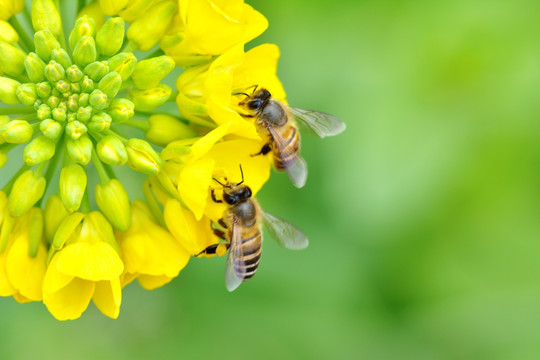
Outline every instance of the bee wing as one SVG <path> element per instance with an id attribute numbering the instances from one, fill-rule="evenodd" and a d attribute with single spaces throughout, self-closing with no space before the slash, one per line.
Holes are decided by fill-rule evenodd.
<path id="1" fill-rule="evenodd" d="M 227 260 L 225 274 L 225 281 L 227 290 L 231 292 L 235 290 L 243 281 L 245 274 L 245 266 L 242 245 L 240 236 L 241 236 L 239 229 L 236 222 L 233 222 L 231 240 Z"/>
<path id="2" fill-rule="evenodd" d="M 300 155 L 296 155 L 294 158 L 284 161 L 288 164 L 286 165 L 285 170 L 289 178 L 295 187 L 301 188 L 305 185 L 307 178 L 307 165 L 304 159 Z M 280 133 L 273 128 L 269 126 L 268 129 L 271 136 L 275 144 L 274 148 L 278 155 L 281 160 L 287 159 L 287 154 L 283 153 L 282 149 L 286 148 L 286 141 Z"/>
<path id="3" fill-rule="evenodd" d="M 309 242 L 306 236 L 301 231 L 291 224 L 283 220 L 263 211 L 263 222 L 268 233 L 271 237 L 275 239 L 278 244 L 288 249 L 295 250 L 300 250 L 304 249 L 308 246 Z"/>
<path id="4" fill-rule="evenodd" d="M 346 128 L 346 124 L 338 118 L 330 114 L 311 110 L 306 110 L 298 108 L 289 107 L 290 112 L 293 114 L 301 131 L 313 135 L 323 138 L 327 136 L 333 136 L 343 132 Z"/>

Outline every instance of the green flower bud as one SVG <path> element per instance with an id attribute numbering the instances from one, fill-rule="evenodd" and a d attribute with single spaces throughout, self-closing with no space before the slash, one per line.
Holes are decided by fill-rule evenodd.
<path id="1" fill-rule="evenodd" d="M 83 73 L 79 68 L 77 65 L 71 65 L 66 71 L 66 76 L 69 81 L 74 83 L 78 82 L 82 79 L 84 74 Z"/>
<path id="2" fill-rule="evenodd" d="M 145 135 L 148 140 L 157 145 L 164 146 L 176 140 L 195 137 L 198 135 L 195 130 L 186 124 L 175 118 L 167 115 L 152 115 L 149 119 L 150 128 Z"/>
<path id="3" fill-rule="evenodd" d="M 46 104 L 41 104 L 38 108 L 36 112 L 37 112 L 37 115 L 38 119 L 42 120 L 46 119 L 51 118 L 52 113 L 51 112 L 51 108 Z"/>
<path id="4" fill-rule="evenodd" d="M 127 80 L 131 75 L 135 69 L 137 62 L 137 58 L 131 53 L 122 52 L 112 57 L 108 60 L 110 71 L 114 71 L 121 75 L 122 81 Z"/>
<path id="5" fill-rule="evenodd" d="M 37 98 L 35 84 L 31 83 L 26 83 L 28 84 L 23 84 L 18 87 L 16 91 L 17 98 L 18 98 L 20 102 L 28 106 L 32 106 L 36 100 Z"/>
<path id="6" fill-rule="evenodd" d="M 60 175 L 59 187 L 60 191 L 60 196 L 66 210 L 70 213 L 77 211 L 80 207 L 87 184 L 87 175 L 83 168 L 79 165 L 75 164 L 63 168 Z"/>
<path id="7" fill-rule="evenodd" d="M 0 41 L 4 41 L 4 42 L 13 44 L 18 42 L 19 38 L 18 34 L 8 22 L 3 20 L 0 20 Z"/>
<path id="8" fill-rule="evenodd" d="M 58 106 L 58 108 L 64 110 L 66 113 L 67 111 L 67 106 L 65 101 L 62 101 Z"/>
<path id="9" fill-rule="evenodd" d="M 43 136 L 38 136 L 32 140 L 29 144 L 24 147 L 23 154 L 23 159 L 26 163 L 30 167 L 51 159 L 55 152 L 55 143 L 47 137 Z"/>
<path id="10" fill-rule="evenodd" d="M 60 99 L 56 96 L 53 95 L 49 97 L 47 101 L 47 105 L 51 106 L 49 107 L 52 108 L 56 108 L 60 103 Z"/>
<path id="11" fill-rule="evenodd" d="M 125 21 L 120 17 L 112 17 L 107 20 L 103 26 L 99 31 L 96 36 L 96 44 L 98 52 L 103 55 L 110 57 L 120 50 L 122 46 L 124 38 L 124 33 Z"/>
<path id="12" fill-rule="evenodd" d="M 0 115 L 0 127 L 8 123 L 10 120 L 9 116 L 5 115 Z"/>
<path id="13" fill-rule="evenodd" d="M 69 37 L 69 45 L 71 49 L 74 49 L 81 37 L 85 36 L 89 36 L 94 37 L 96 28 L 94 19 L 86 15 L 78 18 L 75 23 L 74 27 Z"/>
<path id="14" fill-rule="evenodd" d="M 8 43 L 0 41 L 0 69 L 6 74 L 13 76 L 17 76 L 22 74 L 25 70 L 24 59 L 25 61 L 26 54 L 21 50 Z"/>
<path id="15" fill-rule="evenodd" d="M 143 90 L 134 88 L 131 92 L 131 99 L 135 105 L 135 109 L 141 111 L 150 111 L 154 109 L 154 108 L 163 104 L 169 99 L 172 91 L 170 87 L 164 84 L 158 84 L 158 86 L 154 88 Z"/>
<path id="16" fill-rule="evenodd" d="M 97 153 L 100 159 L 105 163 L 111 165 L 121 166 L 127 163 L 128 157 L 126 149 L 123 143 L 117 136 L 113 135 L 108 135 L 103 137 L 97 145 Z"/>
<path id="17" fill-rule="evenodd" d="M 84 107 L 89 105 L 89 94 L 87 93 L 83 93 L 79 94 L 79 105 L 80 107 Z"/>
<path id="18" fill-rule="evenodd" d="M 45 80 L 44 71 L 46 65 L 36 53 L 30 52 L 25 58 L 24 63 L 26 71 L 31 81 L 35 83 Z"/>
<path id="19" fill-rule="evenodd" d="M 73 233 L 86 216 L 79 212 L 75 212 L 64 217 L 60 222 L 54 235 L 51 246 L 51 251 L 59 250 L 63 247 L 65 243 Z"/>
<path id="20" fill-rule="evenodd" d="M 76 64 L 82 67 L 84 67 L 89 64 L 96 61 L 97 56 L 97 52 L 94 38 L 90 36 L 82 36 L 75 47 L 73 51 L 73 58 Z"/>
<path id="21" fill-rule="evenodd" d="M 87 165 L 91 159 L 92 143 L 87 135 L 82 135 L 79 139 L 75 140 L 71 138 L 67 140 L 67 144 L 66 146 L 68 154 L 73 161 L 82 165 Z"/>
<path id="22" fill-rule="evenodd" d="M 40 124 L 40 129 L 44 136 L 52 140 L 54 140 L 58 138 L 61 134 L 63 130 L 63 127 L 57 122 L 51 119 L 44 119 Z"/>
<path id="23" fill-rule="evenodd" d="M 60 122 L 64 122 L 65 121 L 67 117 L 66 110 L 63 109 L 59 107 L 52 109 L 52 115 L 53 119 Z"/>
<path id="24" fill-rule="evenodd" d="M 111 102 L 107 111 L 110 116 L 111 116 L 113 121 L 120 123 L 134 116 L 134 104 L 130 100 L 124 99 L 113 99 Z"/>
<path id="25" fill-rule="evenodd" d="M 22 216 L 35 205 L 36 202 L 40 200 L 44 193 L 46 185 L 46 181 L 44 177 L 35 173 L 31 170 L 28 170 L 20 175 L 15 182 L 10 195 L 8 207 L 11 216 Z"/>
<path id="26" fill-rule="evenodd" d="M 36 85 L 36 94 L 41 98 L 46 98 L 51 95 L 52 88 L 49 82 L 45 81 L 46 82 L 41 82 L 37 84 Z"/>
<path id="27" fill-rule="evenodd" d="M 66 127 L 65 131 L 68 136 L 75 140 L 78 139 L 87 132 L 87 127 L 82 123 L 78 121 L 72 121 L 67 124 Z"/>
<path id="28" fill-rule="evenodd" d="M 109 15 L 110 16 L 118 14 L 124 7 L 128 4 L 129 0 L 99 0 L 99 2 L 101 9 L 105 15 Z"/>
<path id="29" fill-rule="evenodd" d="M 126 8 L 119 13 L 120 16 L 128 22 L 132 22 L 146 13 L 149 8 L 151 7 L 155 0 L 133 0 L 135 1 L 130 1 Z"/>
<path id="30" fill-rule="evenodd" d="M 91 93 L 95 88 L 95 86 L 94 81 L 87 76 L 85 76 L 81 84 L 81 90 L 86 93 Z"/>
<path id="31" fill-rule="evenodd" d="M 77 116 L 76 115 L 78 114 L 71 112 L 70 111 L 67 115 L 67 119 L 66 117 L 67 122 L 72 122 L 77 120 Z"/>
<path id="32" fill-rule="evenodd" d="M 67 108 L 70 112 L 74 112 L 78 110 L 79 104 L 78 106 L 79 100 L 79 94 L 73 94 L 69 96 L 67 101 L 66 104 Z"/>
<path id="33" fill-rule="evenodd" d="M 107 61 L 99 62 L 101 61 L 96 61 L 92 63 L 91 63 L 85 67 L 84 72 L 90 78 L 94 81 L 98 81 L 109 72 L 109 68 L 108 63 Z"/>
<path id="34" fill-rule="evenodd" d="M 69 83 L 63 80 L 59 80 L 56 84 L 56 88 L 60 93 L 64 94 L 70 91 L 71 87 Z"/>
<path id="35" fill-rule="evenodd" d="M 35 31 L 38 31 L 47 29 L 51 31 L 53 35 L 60 36 L 62 33 L 62 24 L 60 15 L 54 4 L 53 0 L 33 0 L 32 3 L 31 10 L 32 24 Z"/>
<path id="36" fill-rule="evenodd" d="M 102 92 L 102 91 L 98 90 L 94 90 L 90 95 L 89 101 L 93 108 L 97 110 L 102 110 L 106 108 L 108 99 L 107 95 Z"/>
<path id="37" fill-rule="evenodd" d="M 72 66 L 71 58 L 70 58 L 68 54 L 64 49 L 60 48 L 58 49 L 53 49 L 52 53 L 51 54 L 51 59 L 61 64 L 64 69 L 67 69 Z"/>
<path id="38" fill-rule="evenodd" d="M 17 89 L 21 84 L 17 81 L 10 78 L 0 76 L 0 101 L 4 102 L 5 104 L 14 105 L 19 103 L 19 100 L 17 96 Z"/>
<path id="39" fill-rule="evenodd" d="M 153 48 L 163 36 L 177 11 L 177 1 L 171 1 L 162 1 L 154 5 L 144 14 L 133 22 L 128 29 L 127 34 L 128 39 L 137 44 L 138 48 L 142 51 L 147 51 Z"/>
<path id="40" fill-rule="evenodd" d="M 65 78 L 65 71 L 62 65 L 53 60 L 51 60 L 45 67 L 44 73 L 46 78 L 52 83 L 56 83 L 56 82 Z"/>
<path id="41" fill-rule="evenodd" d="M 37 99 L 34 103 L 33 105 L 34 109 L 38 110 L 36 109 L 40 108 L 38 107 L 43 104 L 43 101 L 41 99 Z"/>
<path id="42" fill-rule="evenodd" d="M 61 199 L 56 195 L 50 195 L 47 200 L 44 209 L 45 231 L 45 236 L 48 244 L 50 245 L 54 238 L 55 233 L 63 219 L 68 215 L 67 211 L 66 211 Z"/>
<path id="43" fill-rule="evenodd" d="M 31 138 L 33 134 L 33 130 L 31 125 L 27 121 L 21 120 L 13 120 L 5 124 L 0 127 L 0 141 L 11 143 L 20 144 L 28 142 Z"/>
<path id="44" fill-rule="evenodd" d="M 8 159 L 7 155 L 4 151 L 0 150 L 0 170 L 5 165 Z"/>
<path id="45" fill-rule="evenodd" d="M 91 131 L 97 132 L 101 132 L 105 130 L 110 128 L 110 126 L 112 119 L 110 115 L 104 112 L 100 112 L 92 116 L 88 126 Z"/>
<path id="46" fill-rule="evenodd" d="M 106 75 L 99 81 L 98 88 L 106 94 L 110 98 L 115 97 L 119 90 L 122 84 L 122 80 L 120 75 L 115 72 L 111 72 Z"/>
<path id="47" fill-rule="evenodd" d="M 161 80 L 175 68 L 175 62 L 170 56 L 162 56 L 141 61 L 135 66 L 135 70 L 131 76 L 137 88 L 142 89 L 147 89 L 156 87 Z"/>
<path id="48" fill-rule="evenodd" d="M 163 165 L 162 161 L 160 157 L 151 146 L 150 144 L 145 141 L 140 139 L 133 138 L 128 141 L 126 149 L 128 154 L 128 165 L 135 170 L 150 175 L 155 175 L 162 169 Z"/>
<path id="49" fill-rule="evenodd" d="M 77 120 L 81 121 L 81 122 L 85 123 L 91 118 L 92 112 L 92 108 L 91 106 L 88 106 L 84 107 L 80 107 L 78 111 L 77 112 Z"/>
<path id="50" fill-rule="evenodd" d="M 106 184 L 98 184 L 95 189 L 95 196 L 97 205 L 104 215 L 114 228 L 120 231 L 125 231 L 129 228 L 131 221 L 131 210 L 128 196 L 122 184 L 117 179 L 112 179 Z"/>
<path id="51" fill-rule="evenodd" d="M 81 92 L 81 85 L 78 83 L 71 83 L 70 88 L 72 94 L 75 93 L 77 94 Z"/>
<path id="52" fill-rule="evenodd" d="M 34 42 L 36 50 L 37 55 L 43 60 L 47 62 L 51 59 L 51 54 L 54 49 L 60 48 L 60 44 L 54 36 L 49 30 L 44 30 L 34 33 Z"/>

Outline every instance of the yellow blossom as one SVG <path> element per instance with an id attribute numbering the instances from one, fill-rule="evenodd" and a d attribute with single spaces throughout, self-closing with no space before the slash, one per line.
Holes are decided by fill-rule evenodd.
<path id="1" fill-rule="evenodd" d="M 0 20 L 6 20 L 10 18 L 12 16 L 16 14 L 21 12 L 24 8 L 24 0 L 0 0 Z"/>
<path id="2" fill-rule="evenodd" d="M 175 18 L 171 27 L 161 43 L 161 47 L 169 56 L 173 57 L 179 66 L 187 66 L 210 60 L 211 56 L 222 54 L 236 45 L 243 45 L 262 33 L 269 26 L 266 18 L 242 0 L 180 0 L 179 13 Z"/>
<path id="3" fill-rule="evenodd" d="M 186 265 L 190 256 L 178 243 L 167 230 L 158 225 L 154 220 L 146 204 L 141 201 L 136 201 L 131 204 L 132 219 L 130 228 L 125 232 L 116 232 L 120 249 L 120 253 L 125 266 L 123 277 L 123 286 L 136 277 L 141 286 L 148 290 L 154 289 L 167 283 L 177 276 Z"/>
<path id="4" fill-rule="evenodd" d="M 52 245 L 61 247 L 52 257 L 45 276 L 43 287 L 43 301 L 53 316 L 59 320 L 75 319 L 81 316 L 91 299 L 102 313 L 112 318 L 118 318 L 121 300 L 121 287 L 119 278 L 124 268 L 123 264 L 118 253 L 112 244 L 114 237 L 112 227 L 100 212 L 92 212 L 85 216 L 72 232 L 67 234 L 68 238 L 65 244 L 57 244 L 56 238 Z M 57 236 L 66 236 L 63 225 L 68 223 L 73 214 L 63 220 L 57 231 Z"/>

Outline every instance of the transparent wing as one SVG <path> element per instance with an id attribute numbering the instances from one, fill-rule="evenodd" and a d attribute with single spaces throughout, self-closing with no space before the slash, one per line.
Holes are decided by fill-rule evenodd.
<path id="1" fill-rule="evenodd" d="M 283 149 L 287 148 L 286 141 L 280 133 L 271 127 L 267 127 L 274 142 L 274 147 L 279 157 L 282 162 L 286 163 L 285 170 L 289 178 L 295 187 L 302 188 L 305 184 L 307 180 L 307 165 L 304 159 L 299 155 L 296 156 L 291 159 L 287 159 L 289 154 L 284 153 Z"/>
<path id="2" fill-rule="evenodd" d="M 297 250 L 305 249 L 308 246 L 309 242 L 306 236 L 301 231 L 291 224 L 283 220 L 263 211 L 262 211 L 265 228 L 269 235 L 277 241 L 279 245 L 288 249 Z"/>
<path id="3" fill-rule="evenodd" d="M 333 136 L 342 132 L 346 129 L 346 125 L 338 118 L 332 115 L 322 112 L 301 109 L 299 108 L 289 107 L 290 112 L 292 113 L 297 121 L 298 126 L 301 132 L 303 132 L 323 138 L 329 136 Z"/>
<path id="4" fill-rule="evenodd" d="M 236 221 L 233 224 L 232 229 L 231 242 L 227 259 L 225 274 L 225 282 L 227 290 L 231 292 L 235 290 L 243 281 L 245 274 L 245 268 L 243 252 L 241 244 L 240 233 Z"/>

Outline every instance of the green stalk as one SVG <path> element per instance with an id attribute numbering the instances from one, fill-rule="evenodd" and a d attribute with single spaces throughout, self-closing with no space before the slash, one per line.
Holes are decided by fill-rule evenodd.
<path id="1" fill-rule="evenodd" d="M 28 51 L 32 51 L 34 48 L 33 40 L 29 37 L 27 33 L 22 26 L 18 20 L 16 16 L 12 16 L 9 20 L 10 25 L 11 24 L 18 34 L 21 40 L 24 45 L 28 50 Z"/>
<path id="2" fill-rule="evenodd" d="M 166 228 L 166 225 L 164 219 L 162 210 L 159 205 L 152 191 L 150 181 L 146 180 L 143 185 L 143 193 L 149 208 L 151 212 L 154 217 L 162 227 Z"/>
<path id="3" fill-rule="evenodd" d="M 27 170 L 29 169 L 29 167 L 26 163 L 21 166 L 21 167 L 13 176 L 7 184 L 3 187 L 1 191 L 2 191 L 7 195 L 9 194 L 12 188 L 14 183 L 19 176 Z"/>
<path id="4" fill-rule="evenodd" d="M 102 163 L 98 156 L 94 146 L 92 148 L 92 153 L 91 157 L 97 172 L 100 179 L 101 184 L 104 185 L 109 184 L 110 180 L 109 176 Z"/>
<path id="5" fill-rule="evenodd" d="M 162 49 L 158 47 L 156 50 L 145 57 L 144 60 L 159 56 L 164 55 L 164 53 Z"/>
<path id="6" fill-rule="evenodd" d="M 87 214 L 91 212 L 90 202 L 88 192 L 88 186 L 85 190 L 82 201 L 80 211 L 85 214 Z"/>
<path id="7" fill-rule="evenodd" d="M 58 164 L 60 158 L 62 158 L 63 146 L 56 147 L 57 150 L 54 155 L 52 159 L 48 162 L 48 166 L 44 176 L 46 181 L 46 185 L 44 193 L 45 194 L 51 182 Z M 35 206 L 40 207 L 44 198 L 44 195 L 36 204 Z M 61 143 L 63 142 L 63 138 L 62 138 L 56 143 Z"/>
<path id="8" fill-rule="evenodd" d="M 0 108 L 0 115 L 6 115 L 27 114 L 35 112 L 35 108 L 32 106 L 17 106 L 19 107 L 14 107 Z"/>
<path id="9" fill-rule="evenodd" d="M 144 120 L 129 119 L 121 123 L 123 125 L 130 126 L 138 129 L 143 131 L 144 132 L 148 131 L 150 128 L 150 126 L 149 122 Z"/>

